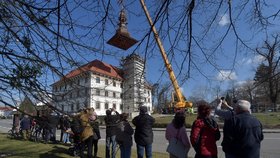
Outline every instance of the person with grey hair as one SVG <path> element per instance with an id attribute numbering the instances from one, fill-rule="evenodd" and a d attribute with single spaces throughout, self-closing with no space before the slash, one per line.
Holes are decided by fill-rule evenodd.
<path id="1" fill-rule="evenodd" d="M 262 125 L 259 120 L 258 120 L 250 114 L 251 103 L 245 100 L 238 100 L 235 105 L 234 112 L 235 110 L 235 115 L 225 124 L 224 131 L 224 139 L 222 144 L 223 148 L 224 151 L 228 153 L 233 157 L 238 158 L 259 158 L 260 156 L 260 150 L 261 142 L 263 139 Z"/>

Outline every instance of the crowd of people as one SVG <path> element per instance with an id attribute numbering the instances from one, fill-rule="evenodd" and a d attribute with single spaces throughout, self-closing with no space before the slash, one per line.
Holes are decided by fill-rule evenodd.
<path id="1" fill-rule="evenodd" d="M 82 158 L 85 157 L 84 152 L 86 150 L 88 158 L 96 158 L 98 151 L 98 141 L 101 137 L 100 135 L 98 118 L 93 108 L 87 108 L 70 117 L 66 115 L 58 119 L 54 114 L 47 117 L 42 117 L 35 119 L 31 119 L 26 115 L 21 119 L 20 124 L 24 140 L 29 139 L 31 131 L 43 131 L 42 133 L 44 142 L 52 141 L 56 142 L 55 134 L 58 124 L 61 130 L 61 143 L 70 144 L 70 136 L 74 145 L 72 149 L 78 155 Z M 217 142 L 221 137 L 218 123 L 210 115 L 212 108 L 206 103 L 199 103 L 198 110 L 197 119 L 193 122 L 190 134 L 188 137 L 185 125 L 185 113 L 179 111 L 174 115 L 174 119 L 166 126 L 165 137 L 169 143 L 166 151 L 169 153 L 170 158 L 186 158 L 191 147 L 195 150 L 195 158 L 218 158 Z M 215 109 L 215 114 L 224 120 L 223 133 L 222 148 L 226 158 L 259 158 L 261 141 L 263 140 L 262 125 L 259 120 L 251 115 L 250 104 L 247 100 L 237 100 L 231 107 L 222 97 Z M 106 127 L 106 158 L 115 158 L 119 147 L 120 151 L 120 158 L 131 158 L 131 150 L 133 143 L 133 134 L 136 145 L 137 158 L 152 158 L 153 130 L 152 128 L 156 120 L 149 114 L 146 106 L 139 107 L 139 115 L 133 118 L 132 123 L 135 127 L 135 131 L 128 121 L 129 114 L 125 113 L 119 114 L 114 108 L 106 110 L 106 115 L 104 119 Z"/>
<path id="2" fill-rule="evenodd" d="M 250 109 L 251 104 L 245 100 L 238 100 L 234 102 L 233 106 L 229 106 L 225 100 L 221 98 L 215 110 L 215 114 L 224 119 L 222 149 L 225 154 L 226 158 L 260 158 L 260 149 L 261 141 L 263 140 L 262 125 L 259 120 L 252 116 Z M 170 158 L 183 158 L 187 157 L 188 152 L 191 146 L 190 147 L 190 143 L 194 149 L 196 153 L 194 158 L 218 158 L 217 142 L 221 136 L 218 125 L 214 119 L 210 116 L 211 108 L 207 103 L 200 103 L 198 106 L 198 114 L 197 118 L 193 123 L 191 130 L 190 137 L 190 141 L 186 134 L 185 127 L 181 125 L 184 120 L 184 114 L 176 113 L 174 118 L 172 122 L 167 126 L 166 131 L 166 139 L 170 142 L 167 150 L 170 154 Z M 182 148 L 178 147 L 178 142 L 182 142 L 181 144 Z M 173 143 L 174 138 L 177 143 Z M 175 150 L 168 150 L 170 148 Z"/>

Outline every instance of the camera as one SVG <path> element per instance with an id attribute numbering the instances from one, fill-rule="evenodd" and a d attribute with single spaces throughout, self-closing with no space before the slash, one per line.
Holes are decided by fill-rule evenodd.
<path id="1" fill-rule="evenodd" d="M 222 97 L 221 96 L 221 100 L 224 100 L 226 98 Z"/>

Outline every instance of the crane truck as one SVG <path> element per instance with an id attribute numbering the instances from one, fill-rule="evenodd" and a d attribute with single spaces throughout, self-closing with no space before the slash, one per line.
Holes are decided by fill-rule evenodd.
<path id="1" fill-rule="evenodd" d="M 144 11 L 148 21 L 151 27 L 152 27 L 152 31 L 154 35 L 156 42 L 160 50 L 164 63 L 169 75 L 169 77 L 173 86 L 175 94 L 176 94 L 177 100 L 174 107 L 175 112 L 178 111 L 185 111 L 186 108 L 190 108 L 192 107 L 192 103 L 187 101 L 186 100 L 181 91 L 179 86 L 175 75 L 171 65 L 169 61 L 163 46 L 156 29 L 150 16 L 146 6 L 144 0 L 140 0 L 141 5 Z"/>

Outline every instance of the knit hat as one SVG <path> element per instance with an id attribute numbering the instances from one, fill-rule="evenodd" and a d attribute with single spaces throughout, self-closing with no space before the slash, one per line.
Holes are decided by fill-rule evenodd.
<path id="1" fill-rule="evenodd" d="M 146 114 L 148 110 L 146 106 L 142 106 L 138 109 L 140 110 L 140 114 Z"/>
<path id="2" fill-rule="evenodd" d="M 236 107 L 240 108 L 242 110 L 246 111 L 250 111 L 251 104 L 249 104 L 251 103 L 245 100 L 238 100 L 236 104 Z"/>

